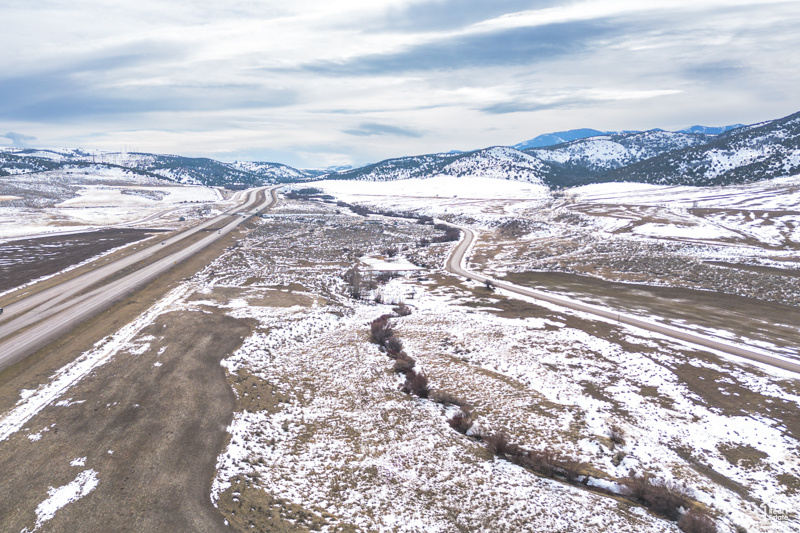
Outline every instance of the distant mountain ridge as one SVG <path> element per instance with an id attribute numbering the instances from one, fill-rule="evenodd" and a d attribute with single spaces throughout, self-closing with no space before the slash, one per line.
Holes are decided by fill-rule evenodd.
<path id="1" fill-rule="evenodd" d="M 527 149 L 551 146 L 590 137 L 614 133 L 616 132 L 604 132 L 592 129 L 585 128 L 540 135 L 534 138 L 512 146 L 515 149 L 522 151 Z"/>
<path id="2" fill-rule="evenodd" d="M 718 135 L 734 129 L 740 128 L 746 126 L 743 124 L 736 124 L 732 125 L 718 127 L 711 127 L 695 125 L 678 131 L 678 133 L 698 133 L 703 134 Z"/>
<path id="3" fill-rule="evenodd" d="M 88 153 L 77 150 L 67 150 L 63 151 L 26 149 L 22 150 L 0 152 L 0 176 L 57 170 L 78 167 L 97 167 L 122 168 L 137 174 L 164 179 L 179 183 L 212 186 L 249 186 L 300 181 L 312 178 L 325 172 L 299 170 L 279 163 L 259 162 L 226 163 L 207 158 L 195 158 L 173 155 L 138 153 Z"/>
<path id="4" fill-rule="evenodd" d="M 364 167 L 347 171 L 328 174 L 324 177 L 328 179 L 345 179 L 369 181 L 385 181 L 415 178 L 422 178 L 438 175 L 500 178 L 537 184 L 544 184 L 542 177 L 553 171 L 548 163 L 530 155 L 509 147 L 493 147 L 470 152 L 433 154 L 389 159 Z"/>
<path id="5" fill-rule="evenodd" d="M 658 129 L 642 132 L 604 133 L 587 129 L 573 131 L 577 139 L 553 145 L 519 150 L 513 147 L 505 147 L 501 157 L 484 158 L 488 149 L 460 154 L 433 154 L 393 159 L 341 173 L 329 173 L 326 178 L 379 181 L 438 175 L 469 175 L 495 177 L 545 184 L 554 189 L 610 181 L 626 181 L 672 185 L 689 185 L 704 186 L 746 183 L 763 179 L 800 174 L 800 112 L 784 118 L 747 126 L 734 125 L 717 128 L 694 126 L 682 132 L 669 132 Z"/>
<path id="6" fill-rule="evenodd" d="M 739 184 L 800 174 L 800 113 L 795 113 L 784 118 L 730 130 L 712 138 L 708 143 L 663 153 L 659 155 L 610 172 L 605 177 L 607 181 L 629 181 L 670 185 L 684 185 L 705 186 Z"/>
<path id="7" fill-rule="evenodd" d="M 108 167 L 180 183 L 213 186 L 249 186 L 306 181 L 323 178 L 377 181 L 430 177 L 435 175 L 489 177 L 546 185 L 553 189 L 600 182 L 625 181 L 673 185 L 727 185 L 800 174 L 800 112 L 783 118 L 746 126 L 734 125 L 717 128 L 694 126 L 678 132 L 669 132 L 657 129 L 643 132 L 608 133 L 590 129 L 573 130 L 540 136 L 515 147 L 498 146 L 466 152 L 455 151 L 389 159 L 358 168 L 343 168 L 332 170 L 303 170 L 273 162 L 221 162 L 214 159 L 140 153 L 89 153 L 79 150 L 0 149 L 0 176 L 44 172 L 63 169 Z M 547 143 L 558 140 L 557 144 L 517 149 L 522 145 Z"/>
<path id="8" fill-rule="evenodd" d="M 588 128 L 581 128 L 572 130 L 543 134 L 531 139 L 511 146 L 518 150 L 524 151 L 529 149 L 547 147 L 596 136 L 641 133 L 639 130 L 628 130 L 620 132 L 606 131 L 606 132 Z M 713 135 L 717 135 L 733 129 L 739 128 L 745 126 L 742 124 L 736 124 L 727 126 L 715 127 L 701 126 L 697 125 L 687 128 L 679 130 L 674 133 L 691 133 Z M 657 128 L 647 131 L 666 131 Z"/>

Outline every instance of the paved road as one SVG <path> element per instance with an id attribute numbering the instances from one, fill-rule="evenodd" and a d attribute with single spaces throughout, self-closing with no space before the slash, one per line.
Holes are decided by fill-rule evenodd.
<path id="1" fill-rule="evenodd" d="M 800 374 L 800 364 L 788 361 L 757 351 L 707 338 L 700 335 L 677 328 L 647 321 L 612 310 L 591 305 L 539 291 L 522 287 L 505 282 L 495 280 L 479 274 L 468 271 L 462 266 L 465 255 L 475 239 L 475 234 L 471 229 L 460 227 L 465 237 L 460 241 L 446 261 L 445 268 L 454 274 L 480 282 L 485 282 L 488 278 L 498 288 L 575 310 L 587 313 L 630 325 L 733 355 L 766 364 Z"/>
<path id="2" fill-rule="evenodd" d="M 186 259 L 231 231 L 246 220 L 247 216 L 237 216 L 217 232 L 212 232 L 206 237 L 128 275 L 84 294 L 76 295 L 90 286 L 127 267 L 150 257 L 163 249 L 161 244 L 154 245 L 26 299 L 8 306 L 2 315 L 7 319 L 0 328 L 0 370 L 23 358 L 81 322 L 107 308 L 114 302 L 162 274 L 174 265 Z M 277 202 L 277 187 L 254 189 L 248 193 L 244 204 L 210 220 L 166 240 L 167 244 L 174 244 L 204 229 L 227 220 L 233 215 L 245 210 L 257 212 L 272 206 Z M 270 192 L 260 204 L 256 205 L 259 195 L 266 190 Z M 14 334 L 27 327 L 22 333 Z"/>

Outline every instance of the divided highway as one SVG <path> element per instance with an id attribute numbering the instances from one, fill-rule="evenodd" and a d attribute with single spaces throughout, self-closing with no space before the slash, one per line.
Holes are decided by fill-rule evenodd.
<path id="1" fill-rule="evenodd" d="M 114 302 L 162 274 L 176 264 L 188 258 L 234 229 L 247 219 L 248 215 L 239 215 L 240 211 L 257 212 L 273 206 L 277 201 L 277 187 L 249 190 L 243 204 L 209 220 L 165 240 L 166 244 L 175 244 L 200 231 L 235 217 L 217 231 L 121 278 L 88 292 L 82 293 L 88 288 L 128 267 L 151 257 L 164 249 L 162 244 L 156 244 L 70 280 L 7 306 L 2 316 L 5 320 L 0 326 L 0 370 L 32 353 L 79 323 L 107 308 Z M 265 198 L 259 203 L 261 194 Z"/>
<path id="2" fill-rule="evenodd" d="M 496 287 L 518 294 L 626 324 L 736 356 L 763 363 L 800 374 L 800 364 L 796 363 L 738 346 L 718 341 L 674 327 L 658 324 L 620 313 L 616 311 L 587 304 L 566 298 L 492 279 L 469 271 L 462 267 L 466 253 L 475 240 L 475 233 L 468 228 L 458 227 L 465 236 L 456 246 L 446 261 L 445 268 L 451 273 L 480 282 L 490 281 Z"/>

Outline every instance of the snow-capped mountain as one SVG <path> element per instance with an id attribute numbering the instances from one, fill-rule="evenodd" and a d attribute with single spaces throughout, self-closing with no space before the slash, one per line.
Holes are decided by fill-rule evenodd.
<path id="1" fill-rule="evenodd" d="M 317 178 L 382 181 L 443 175 L 497 178 L 545 185 L 555 188 L 611 181 L 627 181 L 663 184 L 708 185 L 743 183 L 776 177 L 800 174 L 800 112 L 785 118 L 746 126 L 737 125 L 714 128 L 695 126 L 680 132 L 653 130 L 642 132 L 607 133 L 588 129 L 548 134 L 519 145 L 556 142 L 560 144 L 528 148 L 522 151 L 512 147 L 494 147 L 468 152 L 451 152 L 390 159 L 355 169 L 317 170 L 300 170 L 279 163 L 261 162 L 221 162 L 214 159 L 140 153 L 113 153 L 66 150 L 5 149 L 0 152 L 0 177 L 65 169 L 105 168 L 113 173 L 118 170 L 148 178 L 165 179 L 179 183 L 218 186 L 248 186 L 305 181 Z"/>
<path id="2" fill-rule="evenodd" d="M 800 174 L 800 112 L 780 119 L 734 129 L 714 137 L 706 143 L 671 151 L 609 172 L 604 178 L 609 181 L 630 181 L 663 184 L 676 184 L 701 186 L 745 183 L 778 177 Z"/>
<path id="3" fill-rule="evenodd" d="M 692 134 L 668 132 L 660 130 L 653 130 L 644 132 L 607 135 L 591 137 L 555 146 L 525 150 L 527 153 L 562 169 L 561 175 L 550 174 L 548 181 L 551 185 L 567 186 L 591 182 L 608 171 L 621 168 L 656 156 L 660 154 L 693 146 L 706 144 L 714 136 L 699 134 Z"/>
<path id="4" fill-rule="evenodd" d="M 422 178 L 440 175 L 500 178 L 531 183 L 543 184 L 543 177 L 554 171 L 548 163 L 530 155 L 509 147 L 494 147 L 471 152 L 436 154 L 400 158 L 387 160 L 358 169 L 328 174 L 326 179 L 349 179 L 371 181 L 384 181 L 414 178 Z"/>
<path id="5" fill-rule="evenodd" d="M 734 129 L 740 128 L 745 126 L 742 124 L 736 124 L 732 125 L 717 127 L 710 127 L 697 125 L 689 127 L 684 129 L 678 130 L 678 133 L 694 133 L 714 135 L 718 135 Z"/>
<path id="6" fill-rule="evenodd" d="M 610 134 L 615 132 L 604 132 L 592 129 L 585 128 L 540 135 L 532 139 L 513 145 L 513 148 L 521 151 L 529 149 L 556 145 L 580 139 L 596 136 Z"/>
<path id="7" fill-rule="evenodd" d="M 217 186 L 234 185 L 252 186 L 273 183 L 297 181 L 307 179 L 315 174 L 277 163 L 257 162 L 227 163 L 205 158 L 192 158 L 175 155 L 168 155 L 141 153 L 99 152 L 37 150 L 36 149 L 0 151 L 0 176 L 33 173 L 70 168 L 104 167 L 108 169 L 121 169 L 152 178 L 160 178 L 179 183 Z"/>

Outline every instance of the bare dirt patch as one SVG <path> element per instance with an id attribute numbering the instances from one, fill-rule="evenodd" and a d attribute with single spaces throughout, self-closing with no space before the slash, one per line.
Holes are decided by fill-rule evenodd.
<path id="1" fill-rule="evenodd" d="M 95 491 L 59 511 L 47 524 L 48 531 L 225 531 L 223 520 L 208 498 L 217 454 L 226 442 L 225 426 L 231 421 L 235 400 L 219 361 L 234 351 L 251 330 L 242 322 L 223 315 L 192 312 L 164 314 L 139 334 L 140 341 L 149 343 L 142 354 L 120 354 L 69 391 L 72 406 L 50 405 L 29 423 L 30 432 L 41 432 L 43 438 L 31 442 L 22 431 L 0 445 L 0 463 L 4 474 L 0 484 L 5 495 L 0 510 L 4 526 L 14 531 L 33 526 L 35 507 L 47 497 L 47 486 L 64 486 L 86 467 L 96 471 L 99 482 Z M 83 467 L 70 466 L 72 459 L 86 457 Z"/>
<path id="2" fill-rule="evenodd" d="M 10 290 L 38 278 L 56 273 L 68 267 L 79 263 L 112 249 L 148 238 L 159 230 L 124 229 L 108 229 L 92 232 L 18 240 L 0 244 L 0 291 Z"/>
<path id="3" fill-rule="evenodd" d="M 752 469 L 763 467 L 762 459 L 768 458 L 767 454 L 749 445 L 741 446 L 726 444 L 720 444 L 718 448 L 720 452 L 731 464 L 743 467 L 743 468 Z"/>

